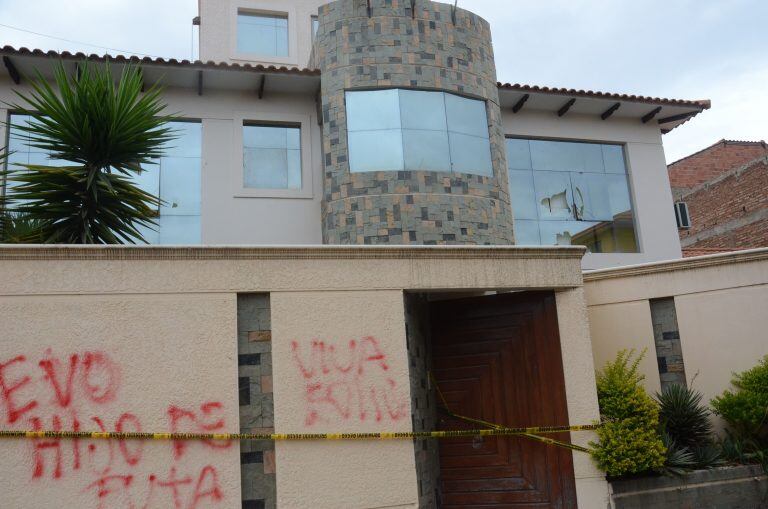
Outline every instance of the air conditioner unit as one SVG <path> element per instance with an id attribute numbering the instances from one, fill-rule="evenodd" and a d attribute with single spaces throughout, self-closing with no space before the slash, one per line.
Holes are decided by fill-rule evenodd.
<path id="1" fill-rule="evenodd" d="M 682 228 L 686 229 L 691 228 L 691 222 L 690 218 L 687 204 L 684 202 L 676 202 L 674 205 L 675 211 L 675 215 L 677 223 L 678 228 Z"/>

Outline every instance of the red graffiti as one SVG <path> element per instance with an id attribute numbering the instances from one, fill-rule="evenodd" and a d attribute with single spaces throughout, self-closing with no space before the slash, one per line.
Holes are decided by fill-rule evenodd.
<path id="1" fill-rule="evenodd" d="M 6 410 L 6 418 L 8 423 L 12 424 L 16 422 L 23 416 L 37 407 L 37 402 L 33 400 L 23 404 L 19 404 L 14 398 L 14 394 L 22 389 L 31 382 L 31 377 L 24 375 L 14 383 L 8 383 L 5 378 L 7 369 L 15 364 L 22 364 L 26 362 L 26 356 L 18 356 L 5 363 L 0 363 L 0 394 L 2 398 L 3 405 Z"/>
<path id="2" fill-rule="evenodd" d="M 95 497 L 95 506 L 102 508 L 150 509 L 156 507 L 173 507 L 177 509 L 199 509 L 218 506 L 225 498 L 215 465 L 200 466 L 184 455 L 189 447 L 215 451 L 232 446 L 231 442 L 216 442 L 168 443 L 168 448 L 152 448 L 152 452 L 165 450 L 167 466 L 163 474 L 142 472 L 146 441 L 138 440 L 38 438 L 29 441 L 32 480 L 43 482 L 82 482 L 83 492 Z M 60 357 L 47 350 L 39 361 L 20 355 L 0 363 L 0 428 L 64 431 L 143 432 L 142 420 L 138 414 L 118 408 L 121 382 L 120 366 L 106 352 L 88 351 Z M 216 401 L 206 401 L 198 405 L 170 404 L 162 415 L 166 420 L 165 429 L 175 432 L 213 433 L 227 431 L 226 412 L 223 403 Z"/>
<path id="3" fill-rule="evenodd" d="M 206 499 L 216 502 L 223 500 L 223 495 L 220 487 L 216 470 L 210 466 L 205 466 L 202 470 L 196 484 L 192 500 L 189 509 L 196 509 L 200 503 Z"/>
<path id="4" fill-rule="evenodd" d="M 408 402 L 398 391 L 397 383 L 387 373 L 390 368 L 385 354 L 376 338 L 365 337 L 359 340 L 350 340 L 344 350 L 320 340 L 312 340 L 307 352 L 303 352 L 297 340 L 291 343 L 293 358 L 302 376 L 306 380 L 305 397 L 307 403 L 306 424 L 310 425 L 335 418 L 346 420 L 354 417 L 363 422 L 372 417 L 377 423 L 387 417 L 393 421 L 401 420 L 408 415 Z"/>

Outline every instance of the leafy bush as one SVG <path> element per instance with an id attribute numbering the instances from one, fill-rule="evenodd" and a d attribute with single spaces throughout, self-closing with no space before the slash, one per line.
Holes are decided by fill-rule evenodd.
<path id="1" fill-rule="evenodd" d="M 735 374 L 731 382 L 735 389 L 734 391 L 728 390 L 711 402 L 716 414 L 721 415 L 736 434 L 747 439 L 754 440 L 763 447 L 768 445 L 768 356 L 765 356 L 755 368 Z"/>
<path id="2" fill-rule="evenodd" d="M 645 377 L 638 373 L 638 366 L 645 352 L 633 360 L 634 350 L 624 351 L 619 352 L 615 361 L 607 363 L 601 372 L 597 372 L 597 389 L 603 425 L 597 431 L 599 442 L 590 444 L 593 448 L 592 454 L 600 468 L 612 477 L 640 473 L 659 469 L 664 465 L 666 449 L 658 432 L 659 414 L 657 405 L 640 384 Z"/>

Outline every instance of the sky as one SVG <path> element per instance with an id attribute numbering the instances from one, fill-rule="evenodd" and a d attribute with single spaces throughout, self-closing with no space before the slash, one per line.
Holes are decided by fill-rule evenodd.
<path id="1" fill-rule="evenodd" d="M 768 0 L 534 0 L 459 0 L 459 6 L 481 15 L 492 24 L 498 81 L 684 99 L 712 99 L 712 108 L 663 137 L 668 163 L 723 139 L 768 140 Z M 181 58 L 197 57 L 196 40 L 191 21 L 197 14 L 197 0 L 0 0 L 0 44 L 92 53 L 133 54 Z M 14 30 L 5 25 L 74 41 L 68 42 Z"/>

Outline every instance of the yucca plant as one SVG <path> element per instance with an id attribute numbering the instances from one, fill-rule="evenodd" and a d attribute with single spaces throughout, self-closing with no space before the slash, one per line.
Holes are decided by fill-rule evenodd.
<path id="1" fill-rule="evenodd" d="M 12 127 L 28 136 L 30 146 L 50 153 L 50 158 L 72 162 L 66 166 L 12 165 L 5 174 L 11 185 L 6 205 L 29 221 L 42 226 L 42 241 L 48 243 L 132 243 L 144 241 L 138 227 L 154 228 L 160 199 L 136 186 L 132 177 L 142 172 L 142 166 L 161 156 L 163 146 L 175 137 L 166 125 L 172 117 L 163 114 L 165 107 L 160 98 L 161 90 L 156 85 L 142 93 L 142 76 L 139 68 L 127 65 L 119 76 L 113 76 L 110 65 L 98 66 L 82 61 L 77 73 L 68 74 L 62 63 L 56 64 L 52 86 L 39 72 L 30 81 L 31 93 L 16 92 L 21 102 L 9 105 L 13 110 L 31 116 L 30 122 Z"/>
<path id="2" fill-rule="evenodd" d="M 690 449 L 710 443 L 712 438 L 712 425 L 710 419 L 710 412 L 707 407 L 701 404 L 702 394 L 695 390 L 679 384 L 672 384 L 665 387 L 661 392 L 656 394 L 656 399 L 659 403 L 660 413 L 660 421 L 662 428 L 678 446 L 686 447 Z"/>

